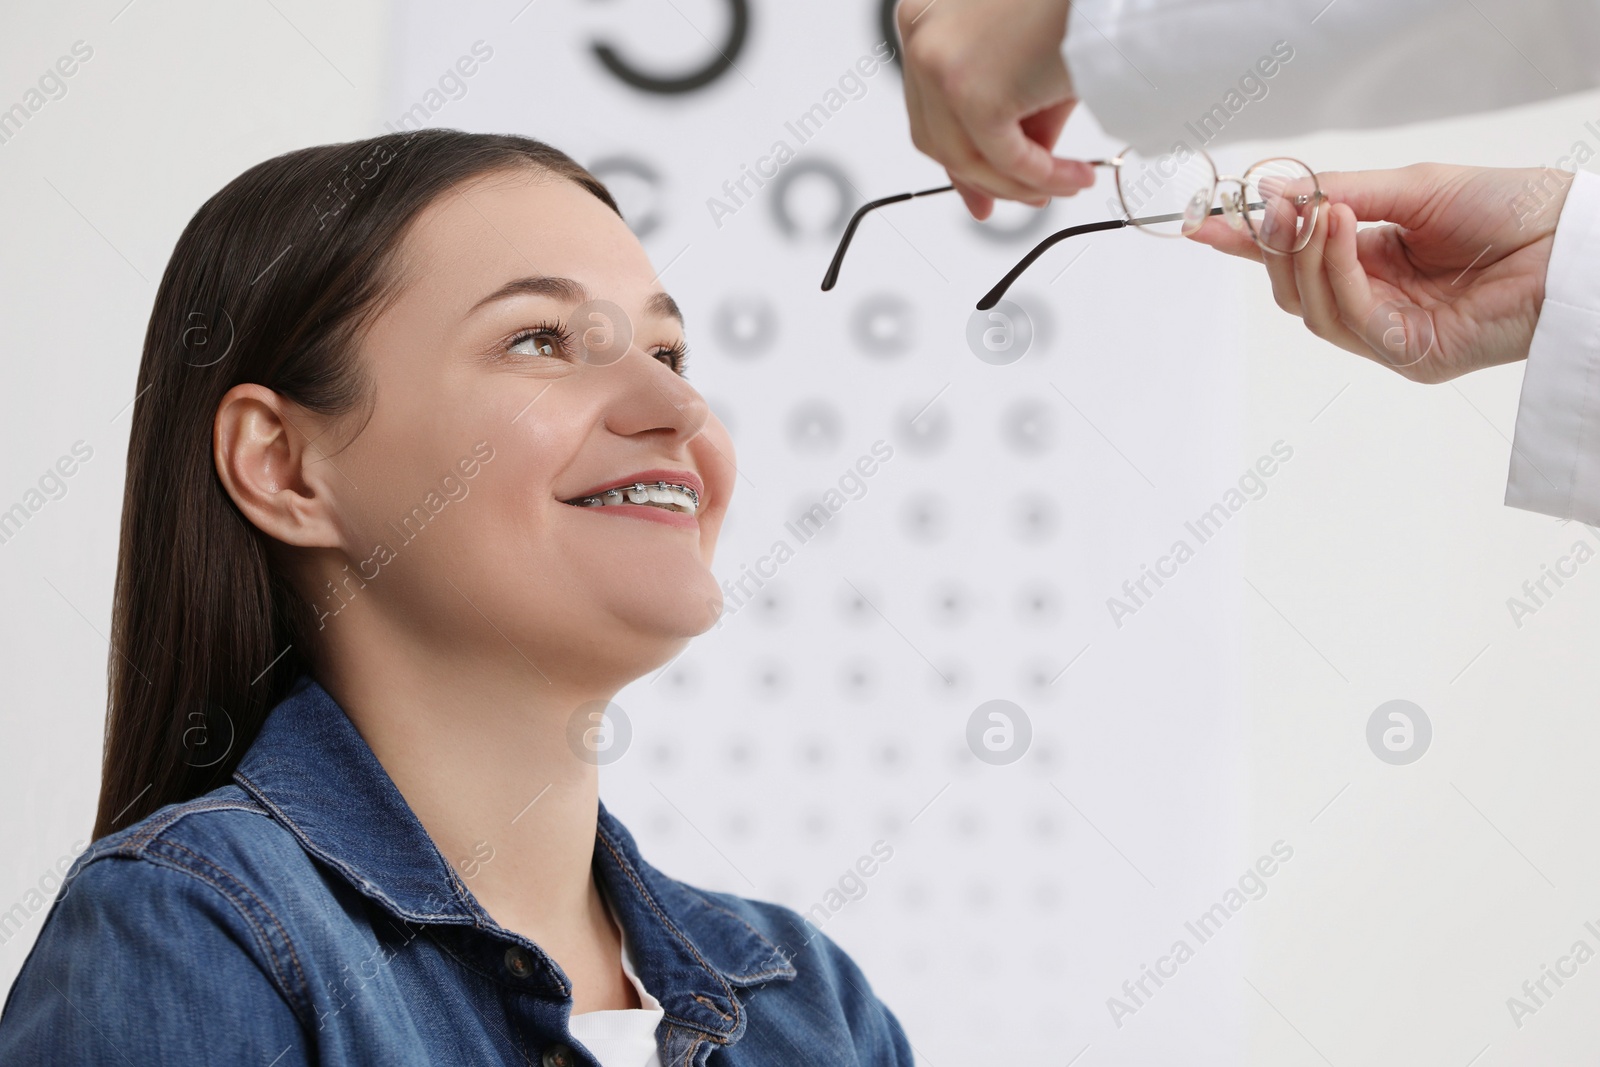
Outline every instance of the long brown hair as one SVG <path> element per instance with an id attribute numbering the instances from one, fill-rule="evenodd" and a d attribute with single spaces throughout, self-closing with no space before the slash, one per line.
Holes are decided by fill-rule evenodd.
<path id="1" fill-rule="evenodd" d="M 527 137 L 431 129 L 293 151 L 253 166 L 209 199 L 185 227 L 161 279 L 144 342 L 130 439 L 112 622 L 108 710 L 95 839 L 128 825 L 166 804 L 197 796 L 228 780 L 270 710 L 308 666 L 313 614 L 275 563 L 271 540 L 240 513 L 216 475 L 212 452 L 213 419 L 222 396 L 237 383 L 257 383 L 311 410 L 334 417 L 359 408 L 370 393 L 354 353 L 360 334 L 397 288 L 397 248 L 409 223 L 437 197 L 460 182 L 502 169 L 529 169 L 574 182 L 617 211 L 605 186 L 564 153 Z"/>

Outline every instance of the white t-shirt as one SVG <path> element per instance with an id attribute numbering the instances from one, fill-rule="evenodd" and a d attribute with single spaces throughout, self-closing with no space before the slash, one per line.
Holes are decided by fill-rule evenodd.
<path id="1" fill-rule="evenodd" d="M 569 1032 L 605 1067 L 661 1067 L 656 1040 L 656 1030 L 665 1015 L 661 1005 L 644 986 L 637 975 L 626 933 L 618 921 L 617 926 L 622 939 L 621 961 L 624 972 L 637 991 L 642 1007 L 634 1009 L 601 1010 L 574 1014 L 569 1019 Z"/>

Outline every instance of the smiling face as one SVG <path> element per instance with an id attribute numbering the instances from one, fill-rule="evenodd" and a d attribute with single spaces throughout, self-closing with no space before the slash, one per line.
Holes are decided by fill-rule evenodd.
<path id="1" fill-rule="evenodd" d="M 341 626 L 378 624 L 384 634 L 422 642 L 440 654 L 519 656 L 553 681 L 559 673 L 621 684 L 670 659 L 688 638 L 714 623 L 722 601 L 709 564 L 735 479 L 731 440 L 682 373 L 683 326 L 636 237 L 604 203 L 570 181 L 524 172 L 499 172 L 457 187 L 420 214 L 400 246 L 401 289 L 363 335 L 358 358 L 371 389 L 371 409 L 350 417 L 354 437 L 334 431 L 322 480 L 331 493 L 341 549 L 316 560 L 313 597 L 329 639 L 338 648 Z M 643 481 L 647 488 L 604 492 Z"/>

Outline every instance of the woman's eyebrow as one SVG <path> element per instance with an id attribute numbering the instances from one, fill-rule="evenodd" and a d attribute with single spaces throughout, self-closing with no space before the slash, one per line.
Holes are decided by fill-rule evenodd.
<path id="1" fill-rule="evenodd" d="M 663 291 L 655 293 L 646 300 L 645 307 L 646 312 L 657 316 L 675 319 L 681 327 L 684 321 L 680 308 L 670 295 Z"/>
<path id="2" fill-rule="evenodd" d="M 468 317 L 489 304 L 514 296 L 531 295 L 553 297 L 575 305 L 590 300 L 587 289 L 580 283 L 572 279 L 558 276 L 528 276 L 511 280 L 483 298 L 468 313 Z M 671 296 L 664 292 L 656 292 L 645 301 L 645 311 L 652 315 L 676 319 L 682 325 L 683 317 L 680 308 Z"/>
<path id="3" fill-rule="evenodd" d="M 575 304 L 588 300 L 588 292 L 582 284 L 569 278 L 554 276 L 529 276 L 511 280 L 480 300 L 468 311 L 468 317 L 487 305 L 513 296 L 528 295 L 550 296 Z"/>

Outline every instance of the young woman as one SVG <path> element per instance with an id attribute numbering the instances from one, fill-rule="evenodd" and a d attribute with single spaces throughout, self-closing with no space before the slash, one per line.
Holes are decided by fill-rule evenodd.
<path id="1" fill-rule="evenodd" d="M 736 479 L 729 437 L 685 377 L 682 317 L 603 186 L 564 154 L 528 138 L 433 130 L 292 152 L 249 169 L 206 203 L 181 235 L 162 280 L 146 337 L 134 411 L 114 610 L 110 709 L 95 844 L 75 861 L 0 1016 L 0 1063 L 484 1065 L 911 1064 L 907 1038 L 849 958 L 790 910 L 696 889 L 654 870 L 599 801 L 592 733 L 609 698 L 714 624 L 721 598 L 708 566 Z"/>

